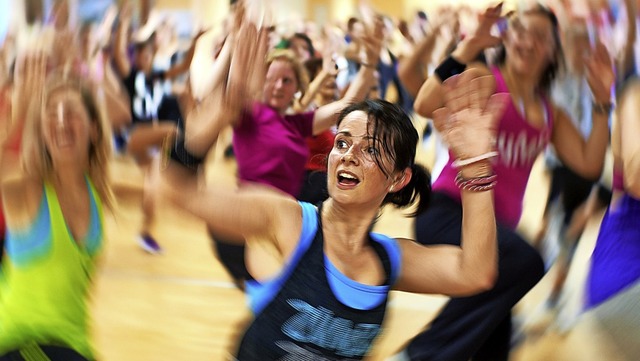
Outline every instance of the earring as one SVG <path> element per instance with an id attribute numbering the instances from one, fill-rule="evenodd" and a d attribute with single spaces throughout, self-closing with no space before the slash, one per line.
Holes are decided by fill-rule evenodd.
<path id="1" fill-rule="evenodd" d="M 394 188 L 394 185 L 391 185 L 389 188 L 389 192 L 392 192 Z"/>

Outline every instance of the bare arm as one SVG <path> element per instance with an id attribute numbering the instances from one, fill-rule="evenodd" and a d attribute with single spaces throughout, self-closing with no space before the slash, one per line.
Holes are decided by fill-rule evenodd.
<path id="1" fill-rule="evenodd" d="M 497 276 L 497 258 L 496 233 L 493 200 L 493 191 L 487 192 L 462 192 L 462 203 L 463 213 L 461 247 L 445 245 L 437 246 L 424 246 L 409 240 L 403 240 L 399 241 L 402 251 L 402 272 L 401 280 L 396 284 L 397 289 L 410 292 L 434 294 L 443 294 L 451 296 L 466 296 L 490 289 L 493 285 Z"/>
<path id="2" fill-rule="evenodd" d="M 414 99 L 417 95 L 422 85 L 427 78 L 427 66 L 435 45 L 438 34 L 438 29 L 434 28 L 429 34 L 418 42 L 409 56 L 400 61 L 398 71 L 399 78 L 406 89 Z"/>
<path id="3" fill-rule="evenodd" d="M 131 25 L 131 4 L 127 0 L 124 4 L 120 14 L 120 19 L 117 27 L 114 44 L 113 52 L 114 62 L 119 75 L 124 78 L 124 77 L 128 76 L 131 71 L 131 65 L 127 55 L 128 35 L 128 31 Z"/>
<path id="4" fill-rule="evenodd" d="M 167 166 L 154 177 L 161 194 L 180 207 L 204 220 L 211 229 L 226 235 L 232 240 L 241 243 L 245 242 L 264 241 L 275 243 L 280 250 L 280 240 L 296 240 L 301 228 L 301 208 L 294 198 L 264 186 L 242 186 L 236 189 L 217 185 L 206 187 L 199 185 L 197 173 L 173 160 L 168 160 Z M 201 104 L 204 108 L 191 111 L 185 125 L 184 149 L 197 157 L 203 157 L 214 143 L 221 128 L 228 125 L 229 119 L 238 115 L 244 108 L 252 93 L 252 88 L 246 84 L 246 77 L 256 73 L 251 69 L 261 69 L 267 42 L 266 31 L 260 34 L 252 25 L 244 23 L 231 35 L 237 42 L 227 41 L 218 60 L 225 63 L 226 68 L 221 68 L 223 75 L 214 77 L 218 83 L 213 85 L 213 91 Z M 225 60 L 226 54 L 234 46 L 231 59 Z"/>
<path id="5" fill-rule="evenodd" d="M 624 176 L 624 183 L 626 191 L 636 198 L 640 198 L 640 142 L 638 142 L 638 136 L 640 133 L 640 119 L 638 115 L 640 111 L 640 83 L 636 80 L 626 88 L 621 98 L 618 121 L 618 128 L 617 133 L 619 140 L 619 155 L 614 150 L 614 157 L 620 159 Z"/>
<path id="6" fill-rule="evenodd" d="M 488 74 L 488 70 L 484 65 L 471 62 L 477 58 L 478 54 L 486 48 L 494 46 L 500 43 L 500 39 L 492 36 L 490 32 L 492 26 L 496 22 L 500 15 L 502 8 L 501 4 L 498 5 L 487 9 L 481 17 L 480 24 L 478 28 L 473 35 L 460 42 L 458 46 L 451 55 L 454 59 L 463 64 L 468 64 L 467 68 L 479 68 Z M 443 106 L 444 102 L 442 87 L 442 80 L 435 75 L 428 78 L 419 91 L 414 104 L 414 108 L 417 113 L 428 118 L 432 118 L 432 113 L 437 109 Z"/>
<path id="7" fill-rule="evenodd" d="M 598 179 L 602 171 L 606 149 L 609 139 L 608 122 L 609 112 L 598 112 L 595 106 L 591 116 L 593 124 L 591 133 L 586 141 L 573 125 L 565 113 L 557 111 L 553 128 L 552 141 L 558 155 L 563 163 L 582 176 L 589 179 Z M 587 80 L 591 89 L 595 104 L 610 104 L 610 94 L 615 78 L 612 63 L 606 49 L 602 43 L 598 43 L 592 57 L 586 62 L 587 74 Z"/>
<path id="8" fill-rule="evenodd" d="M 331 74 L 324 71 L 323 68 L 316 76 L 309 85 L 307 90 L 299 101 L 295 102 L 293 107 L 295 112 L 302 112 L 306 111 L 316 95 L 326 81 L 330 78 Z"/>
<path id="9" fill-rule="evenodd" d="M 633 0 L 624 0 L 625 5 L 627 18 L 626 17 L 627 25 L 627 29 L 625 45 L 620 55 L 620 59 L 618 59 L 619 76 L 623 77 L 630 73 L 631 70 L 633 70 L 635 58 L 634 53 L 634 47 L 637 35 L 637 25 L 636 21 L 637 9 L 637 2 Z M 621 82 L 623 79 L 619 79 Z"/>
<path id="10" fill-rule="evenodd" d="M 194 56 L 197 43 L 198 39 L 204 34 L 206 33 L 206 30 L 200 30 L 197 34 L 192 40 L 191 44 L 184 57 L 181 62 L 172 67 L 165 72 L 165 77 L 168 79 L 172 79 L 183 74 L 188 71 Z"/>
<path id="11" fill-rule="evenodd" d="M 494 154 L 495 146 L 491 140 L 495 137 L 497 122 L 509 100 L 508 94 L 494 94 L 495 82 L 492 76 L 487 76 L 477 69 L 466 70 L 461 76 L 448 79 L 443 85 L 443 91 L 446 97 L 446 107 L 440 109 L 434 113 L 434 123 L 458 161 L 468 161 L 459 165 L 461 179 L 473 179 L 490 185 L 485 188 L 476 189 L 461 186 L 462 223 L 460 247 L 450 246 L 425 247 L 409 242 L 402 243 L 403 263 L 400 279 L 396 286 L 400 290 L 423 293 L 439 293 L 456 296 L 472 294 L 492 288 L 497 276 L 497 255 L 496 224 L 492 189 L 495 184 L 490 178 L 493 174 L 489 158 Z"/>
<path id="12" fill-rule="evenodd" d="M 161 175 L 163 184 L 161 194 L 167 199 L 181 208 L 205 221 L 210 228 L 218 233 L 227 235 L 226 239 L 242 244 L 255 240 L 272 242 L 278 245 L 279 234 L 280 230 L 289 228 L 295 232 L 293 225 L 301 224 L 301 212 L 300 205 L 292 197 L 269 188 L 257 186 L 245 186 L 234 189 L 224 185 L 212 184 L 204 187 L 198 183 L 197 175 L 193 172 L 172 161 L 168 161 L 167 166 L 162 170 Z"/>
<path id="13" fill-rule="evenodd" d="M 42 52 L 33 53 L 19 54 L 16 59 L 15 80 L 13 105 L 20 104 L 23 109 L 13 114 L 13 119 L 1 119 L 2 124 L 10 123 L 6 133 L 0 141 L 2 149 L 0 153 L 0 190 L 2 194 L 4 210 L 7 220 L 7 225 L 11 228 L 25 224 L 29 220 L 33 219 L 40 197 L 41 184 L 25 173 L 20 165 L 22 156 L 20 149 L 26 145 L 21 145 L 23 131 L 27 116 L 31 113 L 30 108 L 35 107 L 34 112 L 41 106 L 42 92 L 44 85 L 48 57 Z M 3 115 L 8 117 L 9 113 Z"/>
<path id="14" fill-rule="evenodd" d="M 604 164 L 605 154 L 609 139 L 608 120 L 608 114 L 599 114 L 594 112 L 593 117 L 593 124 L 590 136 L 586 141 L 582 135 L 569 118 L 567 114 L 558 109 L 554 118 L 554 125 L 552 139 L 553 146 L 562 162 L 576 173 L 587 179 L 597 180 L 601 175 Z"/>
<path id="15" fill-rule="evenodd" d="M 364 41 L 364 45 L 366 50 L 366 58 L 353 82 L 349 87 L 345 95 L 339 100 L 323 106 L 317 109 L 314 115 L 313 124 L 313 134 L 319 134 L 328 129 L 335 124 L 341 111 L 348 106 L 363 100 L 369 92 L 372 86 L 376 81 L 374 74 L 377 65 L 381 47 L 382 31 L 383 23 L 378 19 L 372 28 L 366 28 L 366 33 Z"/>

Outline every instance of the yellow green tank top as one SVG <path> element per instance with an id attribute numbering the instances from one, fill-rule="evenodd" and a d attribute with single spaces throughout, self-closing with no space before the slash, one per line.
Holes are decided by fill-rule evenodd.
<path id="1" fill-rule="evenodd" d="M 51 184 L 45 182 L 43 195 L 35 221 L 25 229 L 8 229 L 6 244 L 6 256 L 3 262 L 3 279 L 0 285 L 0 355 L 13 350 L 25 349 L 34 344 L 62 346 L 73 349 L 88 359 L 95 359 L 89 336 L 89 319 L 87 304 L 92 276 L 94 272 L 96 258 L 102 248 L 104 228 L 101 201 L 92 183 L 87 177 L 90 199 L 90 223 L 87 235 L 83 242 L 76 243 L 65 222 L 55 190 Z"/>

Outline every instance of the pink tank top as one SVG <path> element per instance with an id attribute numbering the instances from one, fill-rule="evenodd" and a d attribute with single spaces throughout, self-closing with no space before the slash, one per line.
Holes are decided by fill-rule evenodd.
<path id="1" fill-rule="evenodd" d="M 496 217 L 501 224 L 512 229 L 516 228 L 522 214 L 523 200 L 529 176 L 533 165 L 538 156 L 549 143 L 553 126 L 553 117 L 550 105 L 546 97 L 542 96 L 546 114 L 546 125 L 540 129 L 528 124 L 511 100 L 499 121 L 497 133 L 497 150 L 499 154 L 494 161 L 493 168 L 498 177 L 498 182 L 494 190 Z M 460 191 L 454 181 L 458 171 L 452 166 L 453 158 L 450 152 L 450 158 L 433 185 L 433 190 L 445 193 L 460 202 Z M 492 69 L 496 82 L 496 93 L 510 93 L 500 71 L 496 66 Z"/>
<path id="2" fill-rule="evenodd" d="M 624 181 L 623 174 L 622 170 L 615 167 L 614 166 L 613 173 L 612 186 L 613 190 L 625 191 L 624 190 Z"/>

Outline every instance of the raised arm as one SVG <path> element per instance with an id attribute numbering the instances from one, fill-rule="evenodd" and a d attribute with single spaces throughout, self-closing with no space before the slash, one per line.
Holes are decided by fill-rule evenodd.
<path id="1" fill-rule="evenodd" d="M 626 37 L 625 44 L 619 57 L 617 66 L 619 70 L 618 73 L 619 81 L 621 81 L 634 69 L 635 57 L 635 47 L 637 35 L 637 22 L 636 18 L 638 9 L 637 6 L 637 1 L 633 0 L 625 0 L 626 20 L 627 29 L 626 30 Z"/>
<path id="2" fill-rule="evenodd" d="M 124 77 L 128 76 L 131 71 L 131 65 L 127 53 L 127 49 L 129 37 L 128 32 L 130 28 L 131 24 L 132 9 L 130 1 L 125 1 L 121 9 L 117 28 L 115 38 L 113 52 L 114 64 L 119 75 L 124 78 Z"/>
<path id="3" fill-rule="evenodd" d="M 473 67 L 484 68 L 484 66 L 478 63 L 472 63 L 477 57 L 480 52 L 487 48 L 495 46 L 499 44 L 501 40 L 491 35 L 491 28 L 498 19 L 502 10 L 502 4 L 487 9 L 480 17 L 479 25 L 474 34 L 461 41 L 450 57 L 446 59 L 438 68 L 454 69 L 459 72 L 463 71 L 467 67 L 471 68 Z M 426 80 L 420 89 L 415 101 L 414 106 L 416 113 L 428 118 L 432 118 L 433 112 L 443 106 L 445 100 L 443 96 L 442 79 L 436 73 Z M 485 67 L 484 71 L 488 72 Z"/>
<path id="4" fill-rule="evenodd" d="M 492 94 L 495 88 L 493 76 L 481 76 L 482 72 L 472 69 L 446 81 L 443 85 L 443 90 L 446 97 L 446 107 L 434 112 L 434 123 L 455 156 L 459 172 L 456 182 L 460 189 L 463 214 L 462 218 L 461 247 L 451 246 L 426 247 L 410 241 L 401 241 L 403 265 L 400 278 L 396 288 L 404 291 L 424 293 L 436 293 L 456 296 L 467 295 L 490 289 L 493 285 L 497 276 L 497 257 L 496 224 L 494 208 L 493 188 L 496 183 L 490 160 L 495 154 L 495 140 L 497 120 L 501 115 L 509 99 L 507 94 Z"/>
<path id="5" fill-rule="evenodd" d="M 637 138 L 640 133 L 640 119 L 638 115 L 640 111 L 640 82 L 634 79 L 625 89 L 621 97 L 616 128 L 613 134 L 612 147 L 615 161 L 622 166 L 625 190 L 634 197 L 640 199 L 640 143 Z"/>
<path id="6" fill-rule="evenodd" d="M 294 110 L 301 112 L 305 111 L 309 106 L 325 82 L 331 78 L 336 76 L 337 72 L 337 66 L 333 56 L 335 53 L 335 46 L 329 43 L 330 40 L 327 36 L 327 43 L 325 43 L 325 47 L 322 51 L 322 68 L 310 83 L 307 90 L 299 101 L 294 104 Z"/>
<path id="7" fill-rule="evenodd" d="M 261 85 L 247 83 L 248 77 L 262 76 L 263 60 L 266 54 L 267 30 L 258 31 L 253 24 L 243 23 L 225 44 L 216 64 L 220 66 L 214 80 L 213 90 L 188 116 L 185 126 L 185 133 L 170 150 L 169 159 L 162 174 L 161 193 L 178 206 L 203 219 L 210 228 L 240 242 L 249 241 L 256 239 L 268 239 L 276 243 L 278 229 L 287 229 L 278 223 L 283 214 L 294 219 L 301 216 L 300 208 L 294 199 L 267 188 L 255 186 L 245 186 L 235 189 L 217 185 L 203 188 L 198 183 L 198 165 L 202 163 L 206 154 L 215 142 L 221 129 L 229 125 L 232 119 L 236 118 L 246 109 L 252 98 L 253 88 Z"/>
<path id="8" fill-rule="evenodd" d="M 318 134 L 328 129 L 336 123 L 339 114 L 343 109 L 352 104 L 365 99 L 371 88 L 377 81 L 375 77 L 375 71 L 377 66 L 383 38 L 382 34 L 383 24 L 381 19 L 377 18 L 373 24 L 365 26 L 365 35 L 363 41 L 366 52 L 366 59 L 363 59 L 360 69 L 352 83 L 343 98 L 337 101 L 328 104 L 321 107 L 316 110 L 313 121 L 313 133 Z"/>
<path id="9" fill-rule="evenodd" d="M 194 56 L 197 43 L 198 39 L 208 31 L 206 30 L 200 30 L 193 38 L 190 46 L 181 62 L 175 65 L 166 71 L 165 76 L 168 79 L 172 79 L 183 74 L 189 70 L 192 61 Z"/>
<path id="10" fill-rule="evenodd" d="M 406 89 L 414 99 L 417 95 L 422 85 L 427 78 L 427 68 L 440 31 L 440 27 L 436 26 L 413 47 L 413 51 L 406 57 L 400 61 L 398 68 L 398 73 L 400 80 Z"/>
<path id="11" fill-rule="evenodd" d="M 2 148 L 0 155 L 0 182 L 3 196 L 7 197 L 11 193 L 15 193 L 16 187 L 6 181 L 17 178 L 21 180 L 25 177 L 21 165 L 21 149 L 22 137 L 27 117 L 31 115 L 31 107 L 39 107 L 42 99 L 42 92 L 45 81 L 48 56 L 41 51 L 18 54 L 16 61 L 14 91 L 12 102 L 13 112 L 10 119 L 2 119 L 1 123 L 9 125 L 3 128 L 7 130 L 0 140 Z M 12 199 L 20 198 L 22 195 L 13 194 Z M 19 181 L 20 185 L 24 185 L 24 181 Z"/>
<path id="12" fill-rule="evenodd" d="M 599 179 L 603 168 L 605 154 L 609 139 L 608 121 L 611 109 L 611 89 L 615 80 L 612 63 L 607 51 L 603 44 L 598 42 L 592 57 L 586 61 L 587 73 L 587 79 L 593 95 L 592 121 L 593 123 L 591 133 L 586 141 L 564 112 L 556 111 L 552 137 L 552 141 L 555 149 L 562 162 L 578 174 L 588 179 Z"/>

